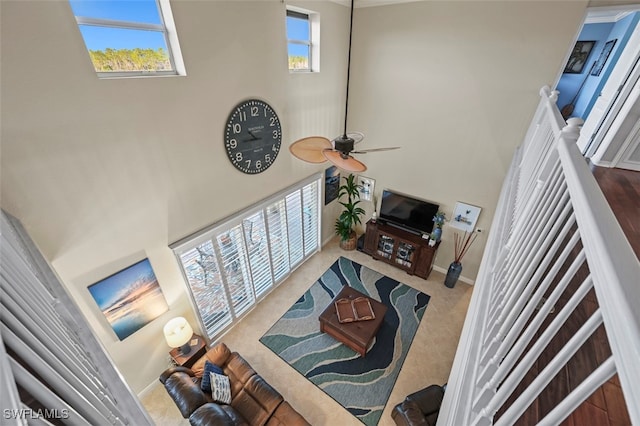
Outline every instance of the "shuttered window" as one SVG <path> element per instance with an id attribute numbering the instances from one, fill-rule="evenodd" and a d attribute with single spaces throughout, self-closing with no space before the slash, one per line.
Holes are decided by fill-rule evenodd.
<path id="1" fill-rule="evenodd" d="M 299 265 L 320 248 L 320 175 L 314 175 L 295 185 L 268 198 L 219 223 L 215 224 L 171 245 L 180 264 L 203 329 L 212 340 L 232 325 L 272 289 L 279 284 Z"/>

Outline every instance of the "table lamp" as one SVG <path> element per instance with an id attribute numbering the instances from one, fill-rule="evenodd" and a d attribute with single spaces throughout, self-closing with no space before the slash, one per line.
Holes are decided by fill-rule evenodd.
<path id="1" fill-rule="evenodd" d="M 168 321 L 164 327 L 163 331 L 167 344 L 174 349 L 179 347 L 182 354 L 187 354 L 191 351 L 190 343 L 193 333 L 193 329 L 185 318 L 181 317 L 177 317 Z"/>

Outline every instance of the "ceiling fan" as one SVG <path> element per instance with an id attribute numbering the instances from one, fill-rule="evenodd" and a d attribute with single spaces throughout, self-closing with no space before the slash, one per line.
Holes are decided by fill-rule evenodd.
<path id="1" fill-rule="evenodd" d="M 347 123 L 350 73 L 351 51 L 354 4 L 354 0 L 351 1 L 348 54 L 344 128 L 343 134 L 337 137 L 331 141 L 327 138 L 322 136 L 313 136 L 300 139 L 291 144 L 289 149 L 293 156 L 304 161 L 311 163 L 321 163 L 328 161 L 340 168 L 347 171 L 354 172 L 361 172 L 367 169 L 366 165 L 352 156 L 352 154 L 364 154 L 369 152 L 384 151 L 396 149 L 400 147 L 391 147 L 360 150 L 354 150 L 356 144 L 364 139 L 364 134 L 357 132 L 347 133 Z"/>

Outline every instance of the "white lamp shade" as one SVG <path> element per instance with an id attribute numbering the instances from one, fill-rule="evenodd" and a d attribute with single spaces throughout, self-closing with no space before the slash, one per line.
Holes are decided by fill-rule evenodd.
<path id="1" fill-rule="evenodd" d="M 185 318 L 181 317 L 177 317 L 168 321 L 164 327 L 163 331 L 167 343 L 170 347 L 175 348 L 180 347 L 189 342 L 193 334 L 193 329 Z"/>

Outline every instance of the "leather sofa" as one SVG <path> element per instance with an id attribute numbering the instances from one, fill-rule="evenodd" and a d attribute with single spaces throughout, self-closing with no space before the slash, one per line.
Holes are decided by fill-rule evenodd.
<path id="1" fill-rule="evenodd" d="M 251 367 L 237 352 L 231 352 L 224 343 L 219 343 L 210 349 L 190 368 L 178 366 L 167 369 L 159 378 L 178 407 L 183 417 L 188 419 L 193 426 L 224 425 L 265 425 L 269 426 L 288 425 L 310 425 L 307 421 L 286 402 L 283 397 L 260 376 Z M 220 367 L 229 379 L 231 390 L 231 404 L 214 403 L 211 393 L 203 391 L 200 387 L 206 360 Z"/>
<path id="2" fill-rule="evenodd" d="M 404 401 L 394 407 L 391 415 L 396 424 L 400 426 L 413 426 L 417 425 L 424 426 L 435 426 L 437 421 L 439 411 L 444 395 L 445 388 L 438 385 L 432 385 L 407 396 Z"/>

